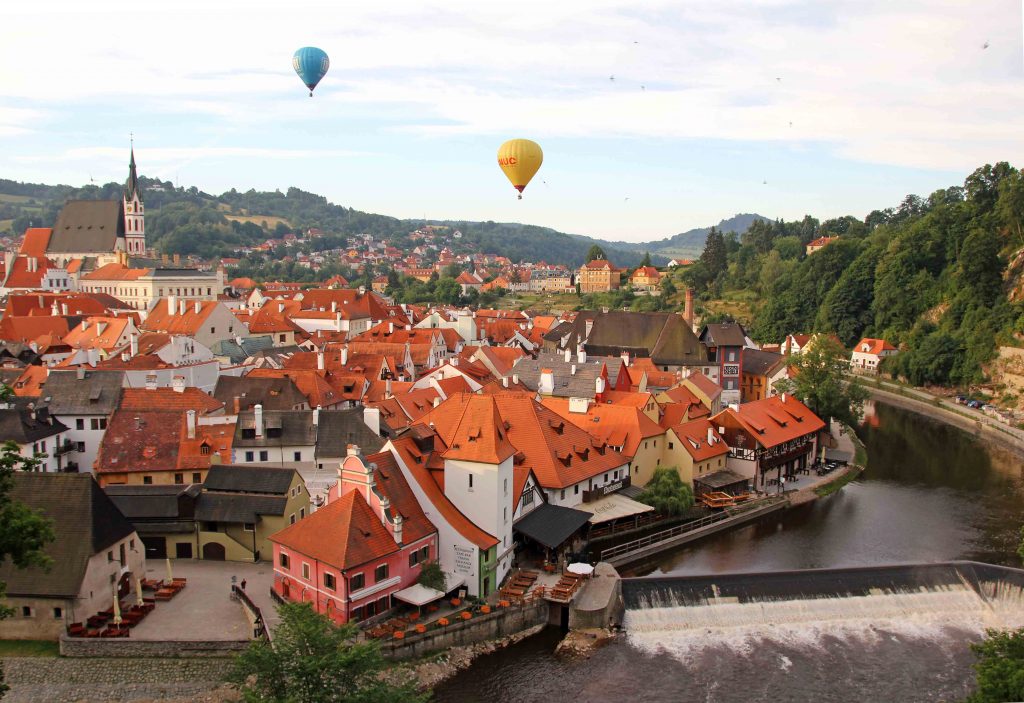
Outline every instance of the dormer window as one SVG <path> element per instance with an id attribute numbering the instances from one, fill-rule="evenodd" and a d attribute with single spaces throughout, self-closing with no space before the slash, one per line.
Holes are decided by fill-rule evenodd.
<path id="1" fill-rule="evenodd" d="M 200 455 L 209 455 L 211 451 L 211 446 L 204 441 L 200 447 Z"/>

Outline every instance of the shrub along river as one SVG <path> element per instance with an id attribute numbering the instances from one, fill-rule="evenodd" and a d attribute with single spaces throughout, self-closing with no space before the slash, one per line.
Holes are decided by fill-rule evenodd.
<path id="1" fill-rule="evenodd" d="M 954 700 L 968 693 L 973 659 L 967 645 L 982 635 L 976 618 L 955 615 L 895 617 L 879 623 L 861 624 L 836 601 L 834 620 L 823 626 L 793 625 L 754 634 L 731 627 L 710 627 L 699 640 L 673 637 L 672 623 L 665 622 L 666 632 L 622 637 L 581 661 L 563 661 L 551 655 L 561 635 L 551 630 L 482 659 L 437 689 L 434 697 L 441 702 L 486 701 L 490 703 L 554 700 L 569 695 L 576 701 L 745 701 L 771 698 L 777 701 Z M 1024 517 L 1024 463 L 1016 453 L 987 444 L 965 432 L 899 408 L 879 403 L 870 406 L 859 433 L 868 450 L 868 470 L 838 494 L 679 549 L 623 575 L 685 575 L 939 561 L 966 559 L 1020 566 L 1016 550 Z"/>

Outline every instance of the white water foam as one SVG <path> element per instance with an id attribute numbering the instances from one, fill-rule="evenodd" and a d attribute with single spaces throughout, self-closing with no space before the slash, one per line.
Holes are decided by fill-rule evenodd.
<path id="1" fill-rule="evenodd" d="M 737 653 L 749 652 L 763 640 L 773 640 L 796 646 L 818 646 L 825 637 L 855 638 L 871 642 L 883 638 L 939 639 L 952 630 L 963 631 L 980 637 L 986 628 L 1009 629 L 1024 626 L 1024 592 L 1020 587 L 1007 584 L 989 584 L 980 594 L 966 586 L 959 585 L 908 591 L 877 591 L 865 596 L 831 597 L 739 603 L 736 599 L 715 598 L 702 605 L 653 605 L 626 610 L 624 622 L 628 640 L 635 647 L 651 653 L 666 652 L 685 662 L 709 647 L 724 646 Z M 783 670 L 793 663 L 783 660 Z"/>

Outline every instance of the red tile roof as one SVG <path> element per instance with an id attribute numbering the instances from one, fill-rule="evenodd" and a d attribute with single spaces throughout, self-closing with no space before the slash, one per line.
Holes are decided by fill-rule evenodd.
<path id="1" fill-rule="evenodd" d="M 706 376 L 700 372 L 695 372 L 684 380 L 690 382 L 699 390 L 713 400 L 721 395 L 722 391 L 721 387 Z"/>
<path id="2" fill-rule="evenodd" d="M 694 461 L 698 462 L 729 454 L 729 448 L 725 441 L 721 438 L 712 422 L 707 419 L 698 419 L 676 425 L 671 428 L 679 439 L 684 449 L 690 454 Z M 711 442 L 707 441 L 710 436 Z"/>
<path id="3" fill-rule="evenodd" d="M 340 498 L 271 536 L 271 540 L 285 548 L 343 570 L 349 569 L 386 556 L 399 550 L 390 532 L 373 512 L 359 491 L 351 490 Z"/>
<path id="4" fill-rule="evenodd" d="M 196 410 L 198 414 L 203 415 L 211 414 L 219 411 L 225 407 L 223 403 L 197 388 L 187 386 L 183 391 L 179 392 L 171 388 L 148 389 L 144 388 L 125 388 L 123 394 L 120 406 L 122 410 L 135 411 L 146 411 L 155 410 L 167 412 L 183 412 L 189 410 Z"/>
<path id="5" fill-rule="evenodd" d="M 189 336 L 195 336 L 204 326 L 206 321 L 219 304 L 215 301 L 203 301 L 179 299 L 174 315 L 168 312 L 168 301 L 165 297 L 157 300 L 143 324 L 143 330 Z"/>
<path id="6" fill-rule="evenodd" d="M 49 240 L 52 234 L 52 228 L 30 228 L 26 230 L 19 252 L 19 253 L 26 256 L 41 259 L 45 257 Z"/>
<path id="7" fill-rule="evenodd" d="M 547 397 L 541 401 L 544 406 L 554 411 L 602 443 L 622 448 L 622 453 L 631 459 L 638 452 L 640 441 L 665 434 L 665 430 L 643 413 L 640 409 L 626 405 L 619 405 L 602 403 L 589 405 L 585 413 L 569 412 L 570 400 L 567 398 Z"/>
<path id="8" fill-rule="evenodd" d="M 894 346 L 883 339 L 869 338 L 862 338 L 854 348 L 855 352 L 879 355 L 884 351 L 893 351 L 897 350 Z"/>
<path id="9" fill-rule="evenodd" d="M 802 403 L 791 395 L 784 394 L 779 396 L 773 396 L 740 405 L 738 410 L 727 408 L 711 419 L 711 423 L 717 423 L 717 418 L 727 414 L 738 421 L 761 446 L 769 448 L 820 430 L 825 427 L 825 423 L 813 413 Z"/>

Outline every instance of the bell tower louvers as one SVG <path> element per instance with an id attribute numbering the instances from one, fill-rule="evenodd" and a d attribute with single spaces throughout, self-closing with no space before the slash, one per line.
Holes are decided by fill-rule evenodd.
<path id="1" fill-rule="evenodd" d="M 144 208 L 141 192 L 138 181 L 134 151 L 132 146 L 129 168 L 129 175 L 125 185 L 123 198 L 125 227 L 125 242 L 127 254 L 134 256 L 143 256 L 145 252 Z"/>

